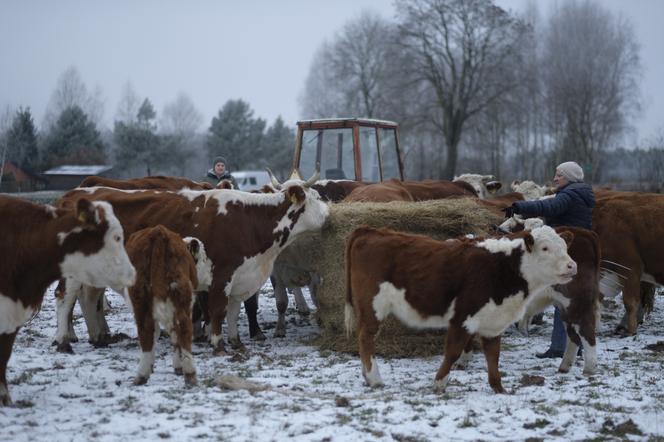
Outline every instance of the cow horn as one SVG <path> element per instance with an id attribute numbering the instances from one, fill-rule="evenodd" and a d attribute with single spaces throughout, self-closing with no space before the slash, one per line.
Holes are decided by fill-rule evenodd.
<path id="1" fill-rule="evenodd" d="M 320 163 L 317 163 L 314 173 L 303 185 L 304 188 L 308 188 L 312 186 L 320 177 Z"/>
<path id="2" fill-rule="evenodd" d="M 280 190 L 282 187 L 281 185 L 272 172 L 269 168 L 270 167 L 266 167 L 265 169 L 267 172 L 271 180 L 271 182 L 273 186 L 276 190 Z"/>

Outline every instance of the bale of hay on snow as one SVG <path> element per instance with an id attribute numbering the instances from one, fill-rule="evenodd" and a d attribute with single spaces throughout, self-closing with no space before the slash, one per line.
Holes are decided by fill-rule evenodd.
<path id="1" fill-rule="evenodd" d="M 490 225 L 499 221 L 494 214 L 479 206 L 471 198 L 460 198 L 418 202 L 363 203 L 339 203 L 330 205 L 330 216 L 320 234 L 306 236 L 299 238 L 289 247 L 322 276 L 322 285 L 317 293 L 318 315 L 322 335 L 314 341 L 324 349 L 357 352 L 356 338 L 346 339 L 344 327 L 344 309 L 346 293 L 345 266 L 345 253 L 346 239 L 354 229 L 362 225 L 385 227 L 400 231 L 425 235 L 442 240 L 466 234 L 482 235 L 487 233 Z M 402 325 L 394 318 L 389 318 L 382 326 L 376 342 L 377 353 L 387 356 L 408 356 L 443 353 L 443 331 L 438 330 L 425 332 L 412 330 Z"/>

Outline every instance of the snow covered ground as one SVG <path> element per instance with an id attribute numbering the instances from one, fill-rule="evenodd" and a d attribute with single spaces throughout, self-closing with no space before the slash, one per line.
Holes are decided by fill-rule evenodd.
<path id="1" fill-rule="evenodd" d="M 608 302 L 599 339 L 599 374 L 589 378 L 582 375 L 582 361 L 577 361 L 568 375 L 556 373 L 559 360 L 538 360 L 533 354 L 548 347 L 552 313 L 545 315 L 545 325 L 532 328 L 528 339 L 509 329 L 503 339 L 500 366 L 507 395 L 494 395 L 488 384 L 484 357 L 477 353 L 466 371 L 453 371 L 446 393 L 433 393 L 433 378 L 442 356 L 414 359 L 378 359 L 386 387 L 374 391 L 364 385 L 357 356 L 320 350 L 305 343 L 319 332 L 313 319 L 301 318 L 291 310 L 287 339 L 272 339 L 276 312 L 269 282 L 263 289 L 259 317 L 269 340 L 255 343 L 248 338 L 246 322 L 240 324 L 247 353 L 214 358 L 208 346 L 196 343 L 194 349 L 200 385 L 186 390 L 183 379 L 172 372 L 169 340 L 161 338 L 154 373 L 146 386 L 131 385 L 140 354 L 133 319 L 120 295 L 109 293 L 113 311 L 108 314 L 110 329 L 133 337 L 101 350 L 89 346 L 84 321 L 77 313 L 75 327 L 81 341 L 73 345 L 75 355 L 57 354 L 51 344 L 56 329 L 52 288 L 46 296 L 41 313 L 19 332 L 8 370 L 9 387 L 15 406 L 0 408 L 0 440 L 19 441 L 219 440 L 264 441 L 291 439 L 302 441 L 360 441 L 383 440 L 412 441 L 457 440 L 661 440 L 664 436 L 664 296 L 658 294 L 654 311 L 636 337 L 620 338 L 611 333 L 622 313 L 621 298 Z M 218 387 L 217 378 L 232 375 L 252 382 L 249 389 L 227 390 Z"/>

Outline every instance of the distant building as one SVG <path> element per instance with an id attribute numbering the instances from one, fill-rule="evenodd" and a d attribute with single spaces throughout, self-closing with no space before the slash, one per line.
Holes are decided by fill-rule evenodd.
<path id="1" fill-rule="evenodd" d="M 44 171 L 43 174 L 48 180 L 48 190 L 68 190 L 77 187 L 83 179 L 89 176 L 94 176 L 111 177 L 112 166 L 106 165 L 63 165 L 55 168 Z"/>
<path id="2" fill-rule="evenodd" d="M 48 181 L 47 179 L 35 172 L 29 169 L 20 167 L 12 161 L 6 161 L 2 169 L 2 179 L 0 185 L 0 192 L 8 193 L 21 192 L 30 192 L 42 190 L 46 188 Z"/>

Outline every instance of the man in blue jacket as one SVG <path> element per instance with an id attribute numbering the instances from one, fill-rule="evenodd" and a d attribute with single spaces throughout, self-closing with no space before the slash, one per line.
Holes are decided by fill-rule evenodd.
<path id="1" fill-rule="evenodd" d="M 576 162 L 570 161 L 557 166 L 553 182 L 556 188 L 556 197 L 532 201 L 519 201 L 514 203 L 504 211 L 509 218 L 514 214 L 519 214 L 526 218 L 542 216 L 547 224 L 553 227 L 562 226 L 572 226 L 585 228 L 590 230 L 592 226 L 592 210 L 595 204 L 594 194 L 591 186 L 583 182 L 584 176 L 583 170 Z M 551 358 L 562 357 L 566 346 L 567 335 L 561 318 L 559 309 L 555 307 L 554 324 L 550 347 L 546 352 L 535 354 L 540 358 Z"/>

